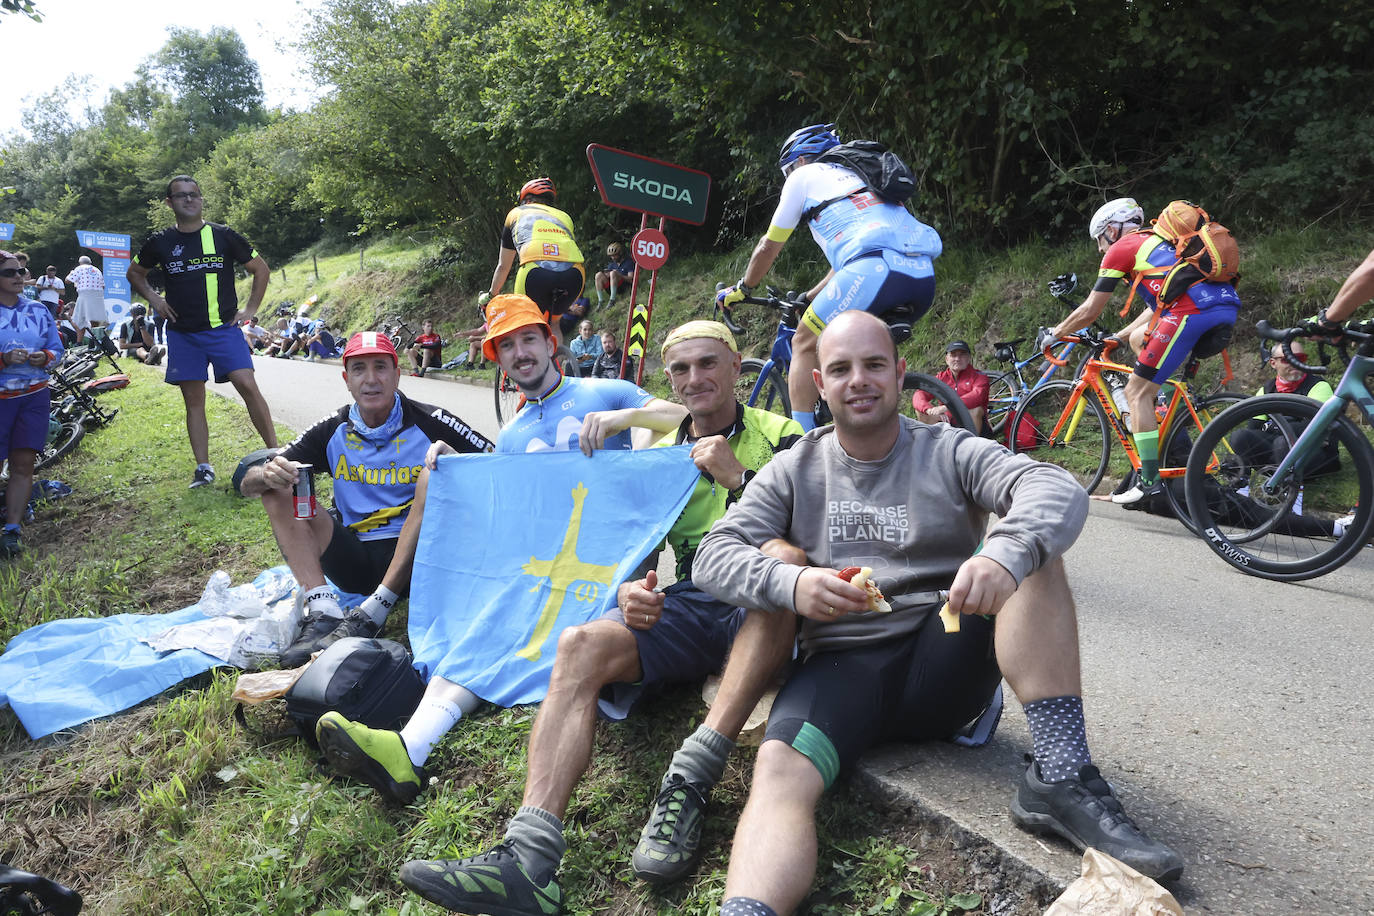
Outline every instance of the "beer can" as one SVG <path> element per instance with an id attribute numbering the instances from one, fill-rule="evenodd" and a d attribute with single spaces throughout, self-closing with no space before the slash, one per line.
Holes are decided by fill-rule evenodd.
<path id="1" fill-rule="evenodd" d="M 293 485 L 293 495 L 294 517 L 298 519 L 313 519 L 316 515 L 316 501 L 309 467 L 299 467 L 296 481 Z"/>

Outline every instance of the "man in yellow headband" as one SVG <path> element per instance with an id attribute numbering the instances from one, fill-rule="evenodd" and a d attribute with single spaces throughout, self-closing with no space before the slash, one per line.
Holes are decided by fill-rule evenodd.
<path id="1" fill-rule="evenodd" d="M 694 320 L 670 332 L 662 348 L 666 375 L 676 396 L 690 412 L 679 428 L 655 445 L 689 444 L 702 478 L 665 540 L 676 560 L 676 583 L 659 589 L 657 552 L 618 590 L 618 605 L 599 620 L 565 630 L 559 641 L 548 696 L 542 704 L 532 732 L 524 801 L 508 826 L 505 842 L 482 856 L 456 861 L 412 861 L 402 868 L 401 879 L 417 893 L 454 911 L 481 912 L 498 903 L 504 912 L 544 913 L 561 906 L 561 893 L 554 876 L 566 847 L 562 822 L 574 788 L 590 763 L 598 710 L 609 719 L 623 719 L 640 696 L 668 684 L 698 680 L 720 670 L 728 655 L 721 691 L 701 727 L 685 740 L 672 759 L 632 861 L 637 876 L 654 883 L 669 883 L 688 876 L 695 867 L 707 801 L 743 725 L 777 669 L 791 656 L 796 621 L 788 616 L 748 610 L 718 601 L 692 585 L 691 570 L 697 543 L 770 459 L 802 436 L 800 426 L 791 419 L 740 405 L 733 394 L 741 363 L 734 337 L 722 323 Z M 780 542 L 764 548 L 783 561 L 805 563 L 800 553 Z"/>

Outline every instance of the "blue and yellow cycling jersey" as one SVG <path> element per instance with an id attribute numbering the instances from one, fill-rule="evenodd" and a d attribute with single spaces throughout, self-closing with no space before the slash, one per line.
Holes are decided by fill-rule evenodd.
<path id="1" fill-rule="evenodd" d="M 942 243 L 937 231 L 918 220 L 902 205 L 883 201 L 873 192 L 864 190 L 864 181 L 857 173 L 837 163 L 813 162 L 799 167 L 788 176 L 767 235 L 771 241 L 781 242 L 787 239 L 807 212 L 821 204 L 831 201 L 809 221 L 812 235 L 833 268 L 838 268 L 861 256 L 884 250 L 897 252 L 920 263 L 913 275 L 932 275 L 934 270 L 930 262 L 942 252 Z"/>
<path id="2" fill-rule="evenodd" d="M 544 397 L 526 402 L 511 423 L 500 431 L 496 445 L 496 452 L 511 453 L 546 451 L 568 451 L 578 449 L 580 432 L 585 416 L 591 412 L 642 407 L 654 399 L 652 395 L 630 382 L 611 379 L 565 378 Z M 628 450 L 632 447 L 628 428 L 607 439 L 602 448 L 610 450 Z"/>

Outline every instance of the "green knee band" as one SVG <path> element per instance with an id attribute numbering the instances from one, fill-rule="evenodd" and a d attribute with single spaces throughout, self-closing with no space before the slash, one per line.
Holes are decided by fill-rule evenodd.
<path id="1" fill-rule="evenodd" d="M 822 777 L 825 790 L 829 790 L 839 773 L 839 758 L 835 747 L 824 733 L 810 723 L 805 722 L 791 743 L 791 747 L 809 759 L 817 769 Z"/>

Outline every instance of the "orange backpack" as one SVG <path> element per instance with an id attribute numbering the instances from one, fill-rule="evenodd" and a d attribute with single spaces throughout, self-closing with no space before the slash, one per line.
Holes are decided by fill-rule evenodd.
<path id="1" fill-rule="evenodd" d="M 1177 200 L 1170 203 L 1153 222 L 1152 231 L 1172 244 L 1179 261 L 1174 265 L 1161 271 L 1137 274 L 1120 315 L 1127 314 L 1137 286 L 1146 275 L 1163 280 L 1157 296 L 1158 303 L 1170 305 L 1197 282 L 1216 282 L 1233 283 L 1239 279 L 1240 253 L 1236 242 L 1229 229 L 1213 220 L 1204 209 L 1186 200 Z"/>

